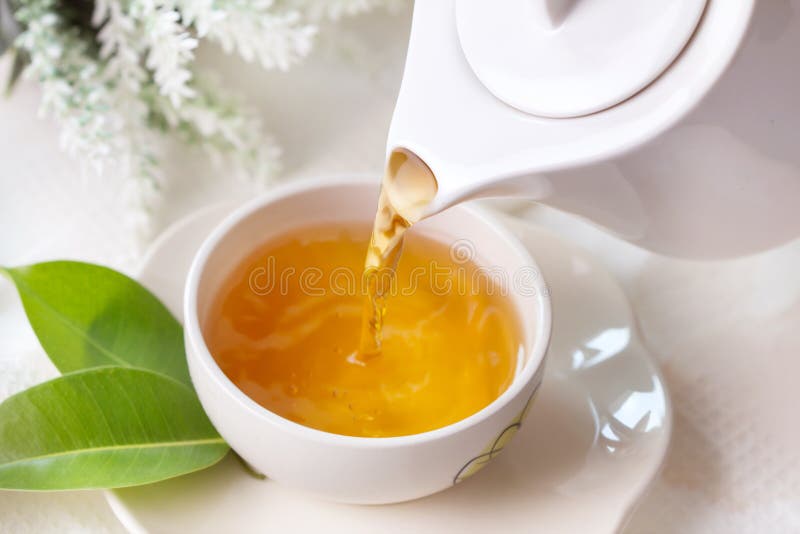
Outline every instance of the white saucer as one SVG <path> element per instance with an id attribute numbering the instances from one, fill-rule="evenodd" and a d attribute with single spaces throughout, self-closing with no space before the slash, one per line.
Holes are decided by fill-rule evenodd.
<path id="1" fill-rule="evenodd" d="M 659 469 L 668 447 L 671 427 L 670 403 L 658 367 L 637 338 L 634 319 L 624 294 L 612 277 L 590 257 L 541 229 L 507 219 L 541 266 L 550 289 L 554 313 L 552 342 L 543 386 L 524 426 L 502 454 L 471 480 L 429 498 L 389 506 L 353 506 L 324 502 L 287 489 L 271 481 L 260 481 L 247 474 L 239 463 L 230 456 L 211 469 L 157 484 L 106 492 L 109 504 L 130 532 L 341 532 L 349 534 L 383 532 L 470 532 L 617 533 Z M 180 318 L 183 283 L 194 253 L 210 231 L 235 205 L 211 207 L 181 220 L 158 239 L 145 259 L 138 277 Z"/>

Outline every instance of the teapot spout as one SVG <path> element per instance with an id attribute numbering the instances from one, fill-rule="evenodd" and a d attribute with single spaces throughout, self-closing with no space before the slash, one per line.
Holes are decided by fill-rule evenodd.
<path id="1" fill-rule="evenodd" d="M 504 196 L 518 196 L 540 200 L 550 196 L 550 182 L 543 174 L 594 163 L 613 153 L 614 149 L 600 145 L 594 132 L 596 124 L 585 128 L 577 121 L 596 122 L 598 117 L 584 117 L 572 120 L 546 118 L 527 114 L 501 101 L 485 88 L 474 74 L 461 49 L 454 19 L 456 0 L 438 0 L 434 2 L 417 2 L 415 6 L 404 73 L 387 140 L 387 157 L 397 148 L 409 150 L 424 160 L 438 179 L 439 192 L 426 213 L 430 215 L 461 201 L 476 198 Z M 536 0 L 543 12 L 551 6 L 544 0 Z M 592 135 L 576 135 L 576 131 L 591 131 Z M 642 132 L 636 131 L 637 139 L 643 139 Z"/>
<path id="2" fill-rule="evenodd" d="M 548 120 L 527 115 L 498 100 L 481 85 L 471 70 L 461 50 L 456 29 L 453 23 L 454 0 L 438 0 L 434 2 L 416 2 L 405 69 L 387 140 L 387 156 L 398 147 L 410 150 L 426 162 L 438 179 L 439 191 L 428 211 L 428 216 L 461 201 L 477 197 L 520 195 L 538 198 L 543 192 L 538 190 L 544 186 L 534 177 L 537 172 L 562 166 L 566 160 L 562 155 L 538 146 L 537 135 L 547 135 Z"/>

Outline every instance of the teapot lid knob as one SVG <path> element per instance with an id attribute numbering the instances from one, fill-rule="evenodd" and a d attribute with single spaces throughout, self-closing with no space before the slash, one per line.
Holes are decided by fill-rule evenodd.
<path id="1" fill-rule="evenodd" d="M 617 105 L 643 89 L 667 70 L 689 41 L 698 25 L 708 0 L 503 0 L 499 2 L 455 0 L 455 18 L 461 47 L 472 70 L 489 91 L 502 101 L 524 112 L 544 117 L 563 118 L 588 115 Z"/>

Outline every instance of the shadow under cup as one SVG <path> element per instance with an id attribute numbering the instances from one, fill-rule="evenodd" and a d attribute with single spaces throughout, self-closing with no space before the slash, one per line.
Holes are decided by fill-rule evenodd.
<path id="1" fill-rule="evenodd" d="M 339 181 L 291 184 L 277 189 L 236 211 L 215 229 L 197 253 L 189 273 L 184 302 L 186 348 L 190 372 L 199 397 L 212 423 L 236 452 L 270 479 L 335 501 L 366 504 L 401 502 L 438 492 L 469 477 L 498 453 L 518 428 L 542 379 L 544 358 L 550 335 L 551 312 L 544 282 L 526 248 L 484 210 L 469 206 L 457 206 L 414 225 L 413 231 L 447 244 L 466 239 L 474 248 L 476 265 L 503 269 L 512 279 L 508 296 L 520 318 L 523 356 L 510 387 L 484 409 L 456 423 L 421 434 L 384 438 L 369 438 L 338 435 L 306 427 L 270 412 L 238 389 L 219 368 L 204 341 L 202 330 L 216 295 L 234 269 L 259 245 L 297 228 L 317 224 L 372 222 L 378 199 L 378 183 L 343 179 Z"/>

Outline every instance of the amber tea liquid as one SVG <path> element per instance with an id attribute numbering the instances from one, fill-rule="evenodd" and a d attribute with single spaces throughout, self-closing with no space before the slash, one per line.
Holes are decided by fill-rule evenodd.
<path id="1" fill-rule="evenodd" d="M 512 303 L 474 263 L 454 264 L 447 245 L 414 232 L 408 233 L 392 284 L 382 296 L 386 305 L 379 353 L 365 359 L 360 356 L 364 301 L 370 290 L 361 283 L 365 252 L 372 230 L 364 223 L 305 227 L 262 245 L 233 271 L 212 304 L 204 330 L 208 346 L 224 373 L 247 395 L 271 411 L 300 424 L 338 434 L 373 437 L 409 435 L 439 428 L 468 417 L 496 399 L 512 383 L 520 351 L 521 331 Z M 432 276 L 433 265 L 440 275 Z"/>

